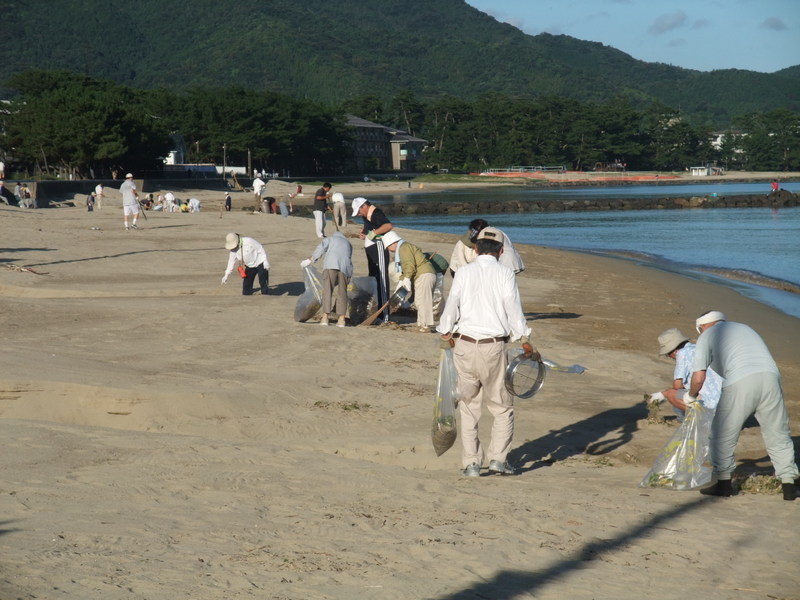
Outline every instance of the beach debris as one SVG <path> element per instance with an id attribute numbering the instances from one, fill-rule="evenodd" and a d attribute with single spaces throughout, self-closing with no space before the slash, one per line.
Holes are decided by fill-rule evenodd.
<path id="1" fill-rule="evenodd" d="M 739 491 L 754 494 L 779 494 L 782 490 L 782 481 L 777 477 L 770 475 L 757 474 L 753 473 L 748 476 L 739 482 Z"/>
<path id="2" fill-rule="evenodd" d="M 5 267 L 11 270 L 21 272 L 27 272 L 39 275 L 47 275 L 49 272 L 40 272 L 30 268 L 13 264 L 6 264 Z"/>

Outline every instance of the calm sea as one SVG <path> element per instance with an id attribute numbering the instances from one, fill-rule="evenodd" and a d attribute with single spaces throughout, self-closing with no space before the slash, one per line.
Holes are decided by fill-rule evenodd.
<path id="1" fill-rule="evenodd" d="M 746 295 L 800 319 L 800 207 L 786 209 L 754 208 L 683 210 L 659 210 L 499 214 L 479 215 L 507 233 L 515 243 L 526 243 L 615 256 L 657 268 L 729 286 Z M 391 215 L 391 203 L 395 201 L 466 201 L 490 193 L 495 198 L 526 200 L 547 195 L 568 199 L 588 197 L 674 196 L 751 194 L 769 191 L 769 184 L 708 184 L 657 186 L 628 186 L 616 188 L 574 188 L 554 190 L 532 190 L 521 188 L 505 188 L 498 190 L 476 190 L 440 193 L 416 193 L 409 197 L 388 196 L 374 198 Z M 389 217 L 401 227 L 463 235 L 472 216 L 421 215 L 405 217 Z M 783 189 L 800 193 L 800 184 L 782 184 Z"/>

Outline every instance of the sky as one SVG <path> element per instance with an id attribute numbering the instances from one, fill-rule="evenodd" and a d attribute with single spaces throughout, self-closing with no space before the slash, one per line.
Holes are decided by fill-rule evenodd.
<path id="1" fill-rule="evenodd" d="M 769 73 L 788 67 L 800 64 L 800 0 L 466 0 L 468 4 L 531 35 L 545 33 L 567 35 L 581 40 L 599 42 L 625 52 L 636 59 L 703 71 L 734 68 Z"/>

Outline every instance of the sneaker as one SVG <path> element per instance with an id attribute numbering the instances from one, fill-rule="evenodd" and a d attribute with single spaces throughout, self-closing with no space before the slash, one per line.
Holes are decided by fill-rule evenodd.
<path id="1" fill-rule="evenodd" d="M 423 333 L 429 333 L 431 332 L 431 328 L 426 326 L 419 326 L 417 329 L 418 332 Z"/>
<path id="2" fill-rule="evenodd" d="M 340 315 L 337 321 L 337 327 L 344 328 L 346 325 L 346 320 L 344 315 Z"/>
<path id="3" fill-rule="evenodd" d="M 463 470 L 463 475 L 466 477 L 480 477 L 480 466 L 476 463 L 472 463 Z"/>
<path id="4" fill-rule="evenodd" d="M 129 231 L 129 227 L 128 226 L 124 226 L 126 227 L 124 228 L 126 232 Z"/>
<path id="5" fill-rule="evenodd" d="M 501 462 L 497 460 L 491 460 L 488 469 L 490 473 L 498 474 L 503 475 L 517 475 L 517 470 L 507 462 Z"/>
<path id="6" fill-rule="evenodd" d="M 137 225 L 138 224 L 133 223 L 131 226 L 132 229 L 139 229 Z"/>
<path id="7" fill-rule="evenodd" d="M 325 314 L 321 319 L 319 324 L 323 326 L 328 326 L 329 322 L 329 319 L 327 314 Z"/>

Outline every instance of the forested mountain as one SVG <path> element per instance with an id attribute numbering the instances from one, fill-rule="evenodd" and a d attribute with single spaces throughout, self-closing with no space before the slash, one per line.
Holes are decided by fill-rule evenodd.
<path id="1" fill-rule="evenodd" d="M 173 90 L 235 86 L 260 91 L 271 91 L 333 104 L 364 95 L 388 98 L 408 89 L 423 100 L 448 95 L 471 100 L 491 91 L 522 98 L 554 96 L 601 102 L 622 93 L 637 106 L 657 99 L 694 121 L 728 125 L 734 115 L 784 108 L 800 111 L 800 79 L 797 66 L 772 75 L 732 69 L 707 73 L 640 61 L 610 47 L 565 36 L 530 36 L 475 9 L 459 0 L 186 0 L 177 3 L 158 0 L 19 0 L 1 2 L 3 25 L 0 95 L 13 93 L 7 83 L 10 75 L 32 68 L 70 70 L 144 89 L 163 87 Z"/>

